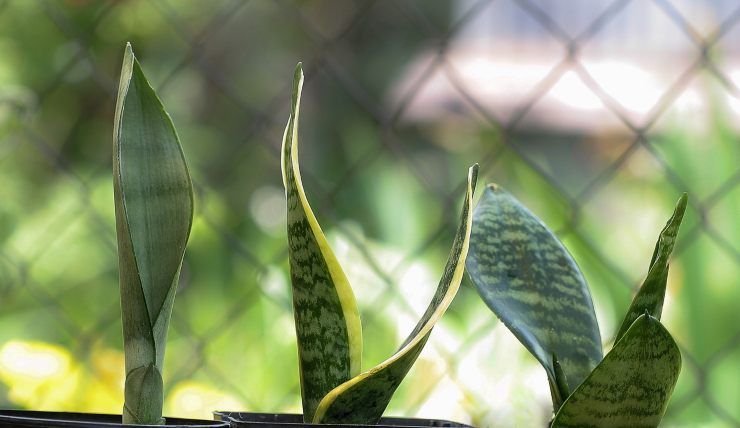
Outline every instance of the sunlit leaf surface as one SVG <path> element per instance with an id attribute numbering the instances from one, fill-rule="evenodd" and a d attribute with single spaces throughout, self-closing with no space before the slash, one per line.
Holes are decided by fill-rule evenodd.
<path id="1" fill-rule="evenodd" d="M 313 421 L 319 423 L 374 424 L 378 422 L 396 390 L 422 350 L 435 324 L 448 308 L 459 288 L 464 271 L 465 260 L 468 253 L 472 218 L 472 198 L 477 180 L 478 164 L 469 169 L 466 192 L 459 226 L 443 273 L 434 296 L 423 316 L 397 352 L 390 358 L 372 369 L 357 376 L 334 389 L 321 401 Z"/>

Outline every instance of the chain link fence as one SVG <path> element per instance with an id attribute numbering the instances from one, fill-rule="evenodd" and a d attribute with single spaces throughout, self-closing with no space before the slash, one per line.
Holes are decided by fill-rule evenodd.
<path id="1" fill-rule="evenodd" d="M 452 240 L 467 166 L 479 161 L 483 179 L 506 185 L 556 230 L 582 266 L 591 287 L 607 345 L 634 290 L 644 277 L 655 238 L 680 191 L 690 192 L 690 208 L 674 255 L 664 321 L 682 347 L 683 371 L 665 421 L 665 426 L 740 426 L 740 334 L 735 307 L 740 297 L 740 144 L 738 138 L 740 5 L 729 1 L 632 0 L 594 1 L 485 0 L 450 2 L 385 1 L 323 2 L 6 0 L 0 2 L 0 172 L 0 340 L 0 370 L 5 406 L 115 411 L 121 402 L 121 341 L 109 142 L 123 42 L 129 40 L 177 125 L 196 185 L 196 219 L 173 315 L 165 374 L 171 412 L 212 405 L 230 405 L 262 411 L 299 411 L 299 393 L 287 275 L 279 146 L 288 111 L 291 72 L 296 61 L 303 61 L 306 77 L 301 159 L 309 197 L 359 296 L 366 342 L 365 368 L 389 356 L 426 305 Z M 460 419 L 486 426 L 526 425 L 549 416 L 545 375 L 478 301 L 466 280 L 456 301 L 390 408 L 396 413 Z M 15 355 L 49 369 L 49 380 L 30 380 L 8 359 Z M 54 364 L 44 366 L 43 349 L 62 352 Z"/>

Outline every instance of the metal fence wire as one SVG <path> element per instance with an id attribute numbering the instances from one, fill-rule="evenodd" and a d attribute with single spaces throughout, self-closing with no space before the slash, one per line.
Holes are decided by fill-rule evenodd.
<path id="1" fill-rule="evenodd" d="M 0 377 L 4 406 L 115 411 L 120 406 L 122 354 L 110 168 L 110 135 L 123 42 L 130 41 L 178 128 L 196 185 L 196 218 L 173 315 L 165 372 L 169 409 L 180 412 L 210 405 L 232 405 L 260 411 L 299 411 L 299 390 L 289 291 L 279 160 L 280 139 L 287 116 L 292 68 L 300 59 L 306 72 L 301 159 L 308 195 L 359 296 L 366 343 L 364 368 L 389 356 L 426 305 L 454 234 L 467 165 L 480 162 L 482 180 L 501 182 L 553 227 L 580 263 L 591 286 L 607 348 L 634 290 L 644 277 L 655 238 L 681 191 L 690 192 L 690 207 L 674 254 L 664 321 L 682 347 L 683 371 L 664 422 L 665 426 L 740 426 L 740 331 L 736 309 L 740 296 L 740 147 L 738 136 L 740 65 L 740 4 L 734 1 L 633 0 L 597 1 L 493 0 L 446 2 L 396 1 L 86 1 L 0 0 Z M 544 374 L 478 300 L 466 279 L 459 295 L 391 406 L 391 413 L 458 419 L 486 426 L 516 426 L 547 421 L 549 400 Z M 47 378 L 24 377 L 24 367 Z"/>

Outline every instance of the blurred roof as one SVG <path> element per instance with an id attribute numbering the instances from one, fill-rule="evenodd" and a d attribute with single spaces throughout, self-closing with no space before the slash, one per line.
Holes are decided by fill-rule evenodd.
<path id="1" fill-rule="evenodd" d="M 397 83 L 390 97 L 391 104 L 408 102 L 402 119 L 406 121 L 436 121 L 464 111 L 473 112 L 506 127 L 510 125 L 567 132 L 624 131 L 649 124 L 661 115 L 667 105 L 681 117 L 689 115 L 693 118 L 707 110 L 710 102 L 724 101 L 735 113 L 740 113 L 737 85 L 740 81 L 740 57 L 736 42 L 740 37 L 735 31 L 724 31 L 722 25 L 735 3 L 727 1 L 681 2 L 611 2 L 603 0 L 570 2 L 509 0 L 493 2 L 476 11 L 476 2 L 464 1 L 456 4 L 460 28 L 448 46 L 431 50 L 413 59 Z M 727 90 L 715 96 L 696 72 L 708 62 L 711 73 Z M 404 95 L 413 92 L 414 96 L 409 99 Z"/>

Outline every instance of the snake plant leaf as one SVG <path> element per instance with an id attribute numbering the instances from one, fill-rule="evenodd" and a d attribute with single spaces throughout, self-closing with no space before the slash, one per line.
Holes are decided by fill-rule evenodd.
<path id="1" fill-rule="evenodd" d="M 126 372 L 127 376 L 124 409 L 124 423 L 152 424 L 161 422 L 163 396 L 161 375 L 167 331 L 184 252 L 191 228 L 193 213 L 193 197 L 191 181 L 177 134 L 170 118 L 145 76 L 128 43 L 125 51 L 115 112 L 113 142 L 113 174 L 116 224 L 118 245 L 120 288 L 123 324 Z"/>
<path id="2" fill-rule="evenodd" d="M 464 272 L 464 266 L 469 247 L 472 216 L 472 198 L 477 180 L 478 164 L 469 169 L 466 192 L 460 221 L 447 262 L 435 293 L 426 311 L 411 333 L 394 355 L 374 368 L 355 377 L 334 389 L 320 402 L 312 423 L 367 424 L 376 424 L 379 420 L 396 390 L 422 350 L 435 324 L 448 308 L 459 288 Z"/>
<path id="3" fill-rule="evenodd" d="M 552 427 L 657 427 L 662 418 L 681 369 L 681 356 L 677 345 L 669 333 L 657 319 L 648 314 L 642 314 L 632 325 L 585 381 L 568 397 L 554 418 Z"/>
<path id="4" fill-rule="evenodd" d="M 583 275 L 569 253 L 549 229 L 540 220 L 504 189 L 492 184 L 486 188 L 474 212 L 470 251 L 467 261 L 468 273 L 483 300 L 544 367 L 550 383 L 555 409 L 583 381 L 603 357 L 599 331 L 590 293 Z M 555 361 L 559 362 L 560 368 L 556 370 Z"/>
<path id="5" fill-rule="evenodd" d="M 552 360 L 554 372 L 554 382 L 549 382 L 551 391 L 551 396 L 553 398 L 554 407 L 559 408 L 562 403 L 570 394 L 571 390 L 567 380 L 567 376 L 563 370 L 562 366 L 554 354 Z"/>
<path id="6" fill-rule="evenodd" d="M 298 160 L 298 130 L 303 74 L 300 62 L 294 74 L 291 114 L 283 137 L 282 158 L 283 179 L 286 192 L 288 244 L 295 324 L 298 346 L 304 417 L 308 423 L 312 419 L 320 400 L 331 390 L 360 372 L 362 341 L 359 313 L 353 293 L 345 274 L 331 249 L 309 204 L 302 184 Z"/>
<path id="7" fill-rule="evenodd" d="M 655 247 L 646 279 L 635 296 L 620 327 L 616 336 L 615 342 L 619 340 L 638 317 L 646 312 L 660 320 L 666 289 L 667 279 L 669 268 L 669 258 L 672 252 L 687 205 L 688 197 L 685 192 L 677 202 L 674 212 L 661 232 Z"/>
<path id="8" fill-rule="evenodd" d="M 150 391 L 153 395 L 163 390 L 163 381 L 160 370 L 153 364 L 136 368 L 127 373 L 125 383 L 124 396 L 125 404 L 123 417 L 128 421 L 124 423 L 138 424 L 142 424 L 162 422 L 161 415 L 162 411 L 161 406 L 161 400 L 152 400 L 150 395 L 141 391 Z M 145 417 L 152 414 L 151 418 Z"/>

